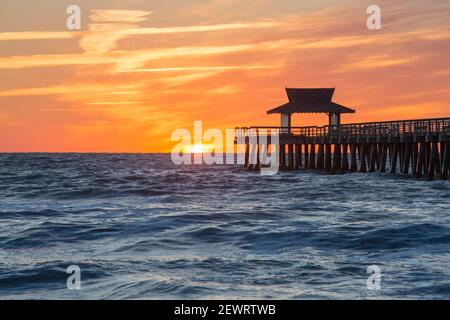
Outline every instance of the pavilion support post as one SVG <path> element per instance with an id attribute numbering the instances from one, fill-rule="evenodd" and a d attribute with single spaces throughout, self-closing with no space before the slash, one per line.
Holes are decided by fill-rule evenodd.
<path id="1" fill-rule="evenodd" d="M 291 118 L 292 114 L 288 112 L 286 113 L 281 113 L 280 116 L 280 125 L 282 129 L 281 130 L 282 133 L 290 133 L 291 131 Z"/>
<path id="2" fill-rule="evenodd" d="M 335 126 L 340 125 L 341 121 L 340 117 L 340 113 L 330 113 L 329 116 L 329 125 L 331 126 Z"/>
<path id="3" fill-rule="evenodd" d="M 298 149 L 299 145 L 297 144 L 295 145 L 293 145 L 294 159 L 294 169 L 298 169 L 299 167 L 299 153 Z"/>

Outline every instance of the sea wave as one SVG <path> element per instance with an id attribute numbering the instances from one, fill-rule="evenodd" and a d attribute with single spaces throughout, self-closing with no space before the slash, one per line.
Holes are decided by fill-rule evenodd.
<path id="1" fill-rule="evenodd" d="M 342 298 L 414 298 L 449 299 L 450 267 L 450 212 L 449 181 L 426 181 L 386 174 L 355 174 L 333 175 L 308 171 L 290 171 L 267 177 L 237 166 L 174 166 L 166 154 L 0 154 L 0 298 L 98 298 L 102 299 L 119 298 L 291 298 L 295 299 Z M 366 288 L 367 266 L 377 264 L 382 272 L 382 291 L 371 291 Z M 66 289 L 67 269 L 72 264 L 81 268 L 82 289 L 73 291 Z"/>

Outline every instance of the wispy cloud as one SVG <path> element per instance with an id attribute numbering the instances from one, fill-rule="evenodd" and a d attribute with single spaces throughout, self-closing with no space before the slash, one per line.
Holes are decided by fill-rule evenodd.
<path id="1" fill-rule="evenodd" d="M 203 66 L 181 67 L 155 68 L 135 69 L 122 71 L 124 72 L 139 73 L 143 72 L 143 73 L 147 72 L 156 73 L 171 72 L 194 71 L 219 71 L 242 70 L 253 70 L 270 68 L 280 66 L 278 65 L 268 65 L 264 66 L 260 65 L 242 65 L 238 66 Z"/>
<path id="2" fill-rule="evenodd" d="M 116 23 L 114 22 L 125 23 L 136 23 L 141 22 L 146 20 L 149 15 L 154 13 L 150 11 L 136 10 L 123 10 L 111 9 L 109 10 L 91 10 L 90 20 L 95 23 L 96 22 L 111 22 Z"/>
<path id="3" fill-rule="evenodd" d="M 10 41 L 15 40 L 13 41 L 22 40 L 56 40 L 69 39 L 79 37 L 81 33 L 77 32 L 61 31 L 62 32 L 40 31 L 35 31 L 33 32 L 0 32 L 0 41 Z"/>
<path id="4" fill-rule="evenodd" d="M 145 21 L 152 12 L 135 10 L 92 10 L 90 16 L 91 22 L 88 26 L 89 32 L 85 33 L 80 41 L 80 46 L 86 53 L 104 53 L 116 48 L 118 41 L 126 37 L 126 34 L 120 34 L 124 30 L 129 30 L 135 28 L 139 22 Z"/>
<path id="5" fill-rule="evenodd" d="M 426 57 L 418 55 L 410 56 L 403 56 L 403 57 L 384 55 L 373 55 L 371 56 L 361 58 L 357 61 L 342 65 L 334 71 L 342 72 L 346 72 L 360 70 L 366 70 L 380 68 L 386 68 L 390 67 L 410 64 Z"/>
<path id="6" fill-rule="evenodd" d="M 75 65 L 93 65 L 95 64 L 102 65 L 112 64 L 117 66 L 114 71 L 118 72 L 131 71 L 135 69 L 142 69 L 147 62 L 162 59 L 191 56 L 200 56 L 217 55 L 244 51 L 252 49 L 257 50 L 268 50 L 272 48 L 279 48 L 283 46 L 282 42 L 274 41 L 276 42 L 266 42 L 255 44 L 248 44 L 225 46 L 215 46 L 211 47 L 207 46 L 197 47 L 180 47 L 161 49 L 154 49 L 127 51 L 117 51 L 106 54 L 93 53 L 89 54 L 38 55 L 26 56 L 0 57 L 0 69 L 16 69 L 42 67 L 49 67 Z"/>
<path id="7" fill-rule="evenodd" d="M 55 95 L 60 95 L 64 94 L 71 95 L 77 97 L 80 93 L 85 95 L 90 94 L 108 93 L 108 94 L 112 91 L 119 91 L 127 92 L 127 90 L 134 89 L 142 87 L 142 84 L 133 84 L 119 85 L 88 83 L 81 84 L 76 84 L 60 85 L 44 87 L 22 88 L 17 89 L 7 90 L 0 91 L 0 97 L 23 96 Z"/>
<path id="8" fill-rule="evenodd" d="M 240 23 L 217 24 L 215 25 L 201 25 L 191 26 L 171 27 L 149 28 L 138 28 L 123 30 L 119 34 L 130 36 L 133 35 L 148 35 L 165 34 L 184 33 L 207 32 L 221 31 L 234 30 L 257 29 L 270 28 L 283 26 L 284 24 L 280 22 L 272 21 L 252 21 L 254 22 Z"/>
<path id="9" fill-rule="evenodd" d="M 141 102 L 137 101 L 97 101 L 95 102 L 87 102 L 88 105 L 132 105 L 141 104 Z"/>

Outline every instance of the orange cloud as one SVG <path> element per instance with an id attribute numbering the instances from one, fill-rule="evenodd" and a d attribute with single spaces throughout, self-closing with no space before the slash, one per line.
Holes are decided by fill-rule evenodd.
<path id="1" fill-rule="evenodd" d="M 0 41 L 35 40 L 54 40 L 69 39 L 74 38 L 80 36 L 80 32 L 74 32 L 64 31 L 60 32 L 40 31 L 36 31 L 34 32 L 0 32 Z"/>
<path id="2" fill-rule="evenodd" d="M 149 11 L 137 10 L 126 10 L 111 9 L 107 10 L 92 10 L 90 17 L 91 22 L 103 22 L 136 23 L 141 22 L 146 20 L 148 18 L 146 17 L 153 13 Z"/>
<path id="3" fill-rule="evenodd" d="M 403 65 L 412 63 L 424 57 L 419 55 L 413 56 L 407 56 L 399 57 L 391 56 L 385 54 L 381 55 L 375 55 L 361 58 L 360 60 L 344 65 L 334 71 L 341 72 L 346 72 L 358 70 L 365 70 L 379 68 L 385 68 L 395 66 Z"/>

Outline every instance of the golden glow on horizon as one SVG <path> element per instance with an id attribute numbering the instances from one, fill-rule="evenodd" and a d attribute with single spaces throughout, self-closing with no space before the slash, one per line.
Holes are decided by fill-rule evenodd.
<path id="1" fill-rule="evenodd" d="M 215 149 L 215 146 L 212 144 L 192 144 L 194 145 L 190 145 L 184 148 L 183 152 L 186 153 L 196 153 L 194 154 L 205 153 L 210 152 Z"/>

